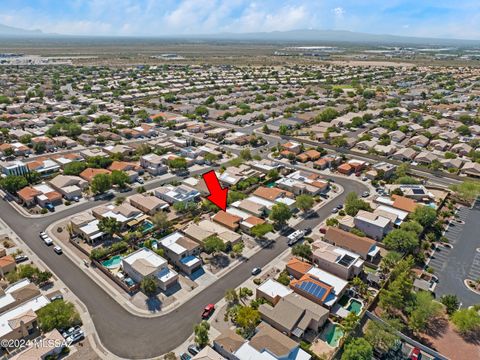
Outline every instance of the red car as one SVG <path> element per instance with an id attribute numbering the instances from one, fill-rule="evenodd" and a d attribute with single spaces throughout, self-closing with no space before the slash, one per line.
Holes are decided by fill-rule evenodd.
<path id="1" fill-rule="evenodd" d="M 215 305 L 213 304 L 208 304 L 204 309 L 202 313 L 202 319 L 208 319 L 214 311 L 215 309 Z"/>
<path id="2" fill-rule="evenodd" d="M 419 348 L 415 347 L 412 351 L 409 358 L 411 360 L 417 360 L 421 359 L 421 353 Z"/>

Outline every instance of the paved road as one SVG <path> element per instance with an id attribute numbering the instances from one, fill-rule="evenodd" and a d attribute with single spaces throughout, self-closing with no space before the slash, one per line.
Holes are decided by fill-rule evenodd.
<path id="1" fill-rule="evenodd" d="M 192 332 L 194 324 L 200 321 L 200 313 L 205 304 L 217 302 L 223 297 L 227 289 L 238 286 L 248 278 L 253 267 L 263 267 L 273 260 L 287 248 L 286 239 L 282 236 L 272 248 L 263 249 L 233 271 L 227 274 L 173 312 L 163 316 L 154 318 L 144 318 L 133 315 L 127 311 L 108 295 L 103 288 L 95 283 L 65 256 L 58 256 L 39 239 L 38 233 L 52 223 L 65 217 L 92 207 L 93 203 L 87 203 L 51 216 L 33 220 L 22 217 L 6 201 L 0 201 L 0 209 L 1 217 L 50 268 L 87 307 L 95 325 L 98 334 L 104 346 L 116 355 L 127 358 L 147 358 L 161 355 L 179 346 Z M 345 192 L 335 199 L 328 205 L 318 211 L 318 217 L 308 219 L 299 224 L 298 228 L 313 227 L 329 215 L 333 207 L 344 201 L 347 193 L 353 191 L 361 193 L 367 189 L 364 184 L 343 178 L 336 178 L 335 182 L 344 187 Z"/>

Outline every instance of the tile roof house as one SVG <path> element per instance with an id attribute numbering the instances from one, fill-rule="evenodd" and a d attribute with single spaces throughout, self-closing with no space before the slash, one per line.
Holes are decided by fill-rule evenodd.
<path id="1" fill-rule="evenodd" d="M 480 164 L 475 162 L 466 162 L 463 166 L 461 170 L 461 172 L 469 176 L 476 177 L 480 177 Z"/>
<path id="2" fill-rule="evenodd" d="M 299 344 L 277 330 L 265 323 L 261 323 L 257 328 L 255 335 L 248 341 L 244 340 L 238 335 L 234 336 L 229 330 L 227 337 L 223 334 L 218 337 L 214 340 L 214 349 L 228 359 L 243 360 L 300 360 L 310 360 L 311 356 L 299 347 Z M 227 351 L 227 348 L 231 348 L 233 352 Z"/>
<path id="3" fill-rule="evenodd" d="M 234 215 L 229 213 L 222 210 L 220 210 L 215 215 L 211 217 L 212 220 L 229 229 L 234 231 L 238 229 L 240 225 L 240 223 L 243 219 L 239 216 Z"/>
<path id="4" fill-rule="evenodd" d="M 149 215 L 153 215 L 159 211 L 165 210 L 169 207 L 168 203 L 160 199 L 155 196 L 142 194 L 134 194 L 128 198 L 129 203 L 133 206 L 145 213 Z"/>
<path id="5" fill-rule="evenodd" d="M 8 255 L 0 258 L 0 275 L 3 279 L 4 278 L 6 274 L 10 273 L 11 271 L 15 270 L 16 266 L 16 262 L 13 256 Z"/>
<path id="6" fill-rule="evenodd" d="M 367 237 L 361 237 L 356 235 L 337 228 L 332 227 L 328 227 L 328 228 L 324 236 L 324 241 L 334 245 L 340 247 L 358 254 L 365 260 L 372 262 L 379 253 L 379 249 L 380 250 L 376 244 L 376 241 Z"/>
<path id="7" fill-rule="evenodd" d="M 110 171 L 106 169 L 98 168 L 88 168 L 84 170 L 78 175 L 82 178 L 90 183 L 91 183 L 93 179 L 96 175 L 103 174 L 110 174 Z"/>
<path id="8" fill-rule="evenodd" d="M 299 339 L 309 330 L 316 332 L 323 326 L 327 319 L 330 311 L 321 306 L 298 294 L 290 293 L 280 298 L 278 302 L 273 306 L 267 303 L 260 305 L 258 309 L 263 320 L 275 329 L 288 336 L 293 336 Z"/>
<path id="9" fill-rule="evenodd" d="M 417 153 L 416 151 L 410 148 L 406 147 L 407 148 L 402 148 L 395 152 L 392 156 L 392 158 L 397 160 L 404 161 L 408 161 L 413 160 Z"/>

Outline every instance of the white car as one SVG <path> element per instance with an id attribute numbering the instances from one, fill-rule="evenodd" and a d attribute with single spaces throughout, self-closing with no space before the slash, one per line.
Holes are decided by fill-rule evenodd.
<path id="1" fill-rule="evenodd" d="M 56 246 L 53 248 L 56 254 L 57 253 L 59 255 L 61 255 L 63 252 L 61 247 L 60 246 Z"/>
<path id="2" fill-rule="evenodd" d="M 41 236 L 39 237 L 43 239 L 42 240 L 48 237 L 48 235 L 44 232 L 40 232 L 39 236 Z"/>
<path id="3" fill-rule="evenodd" d="M 53 244 L 53 240 L 50 237 L 46 236 L 48 237 L 43 238 L 44 243 L 49 246 Z"/>

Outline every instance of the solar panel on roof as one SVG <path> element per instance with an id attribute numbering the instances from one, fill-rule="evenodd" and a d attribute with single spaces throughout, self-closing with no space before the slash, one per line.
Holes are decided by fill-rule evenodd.
<path id="1" fill-rule="evenodd" d="M 310 282 L 302 282 L 302 283 L 298 285 L 299 284 L 295 285 L 302 290 L 320 299 L 323 298 L 324 294 L 326 293 L 326 289 L 314 283 Z"/>
<path id="2" fill-rule="evenodd" d="M 424 189 L 412 189 L 413 193 L 417 195 L 422 194 L 426 193 L 422 190 Z"/>

